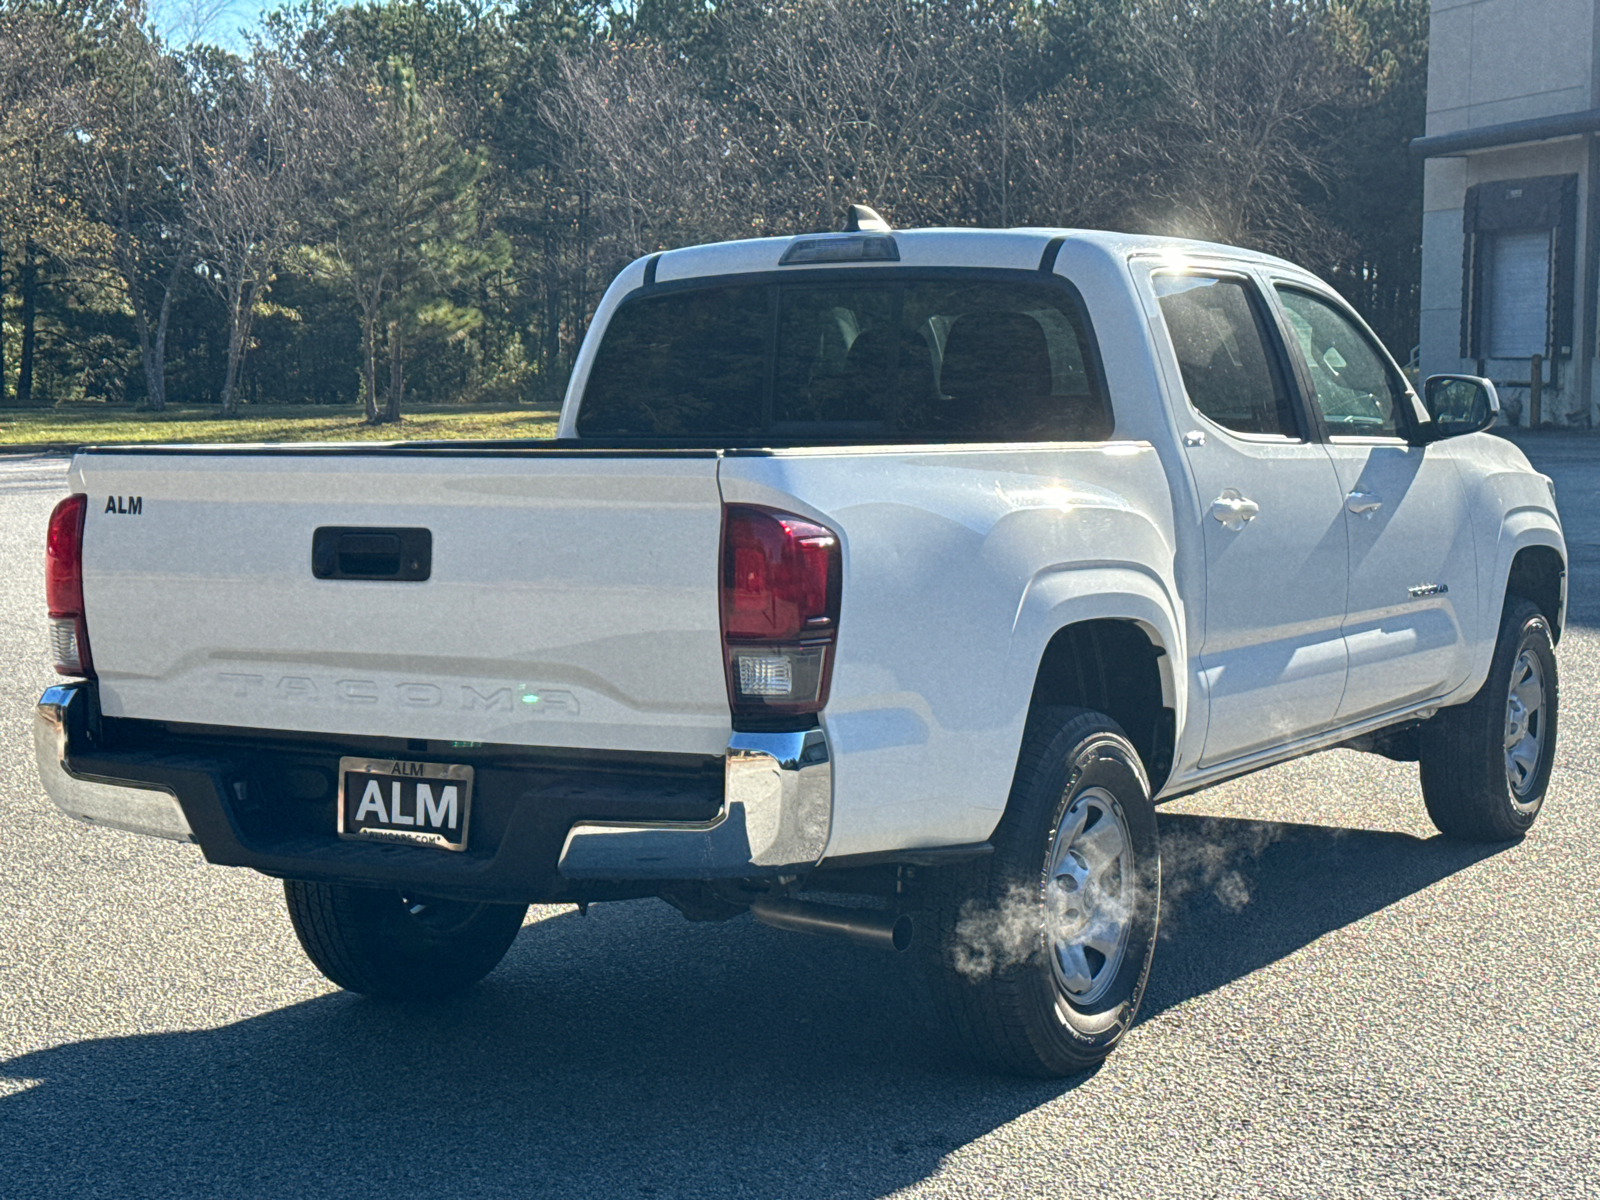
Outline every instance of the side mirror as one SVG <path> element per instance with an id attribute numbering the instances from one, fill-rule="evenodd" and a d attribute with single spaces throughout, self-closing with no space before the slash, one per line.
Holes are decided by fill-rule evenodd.
<path id="1" fill-rule="evenodd" d="M 1429 415 L 1429 424 L 1423 428 L 1424 441 L 1435 441 L 1488 429 L 1496 423 L 1500 410 L 1497 391 L 1494 384 L 1486 378 L 1462 375 L 1434 375 L 1425 380 L 1423 392 L 1423 405 Z"/>

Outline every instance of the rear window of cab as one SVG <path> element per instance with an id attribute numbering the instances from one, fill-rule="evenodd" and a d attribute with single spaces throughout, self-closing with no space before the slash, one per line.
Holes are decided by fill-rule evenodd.
<path id="1" fill-rule="evenodd" d="M 1042 282 L 951 278 L 888 281 L 814 272 L 805 281 L 717 285 L 635 296 L 617 308 L 605 330 L 583 393 L 576 425 L 579 436 L 728 442 L 767 445 L 888 441 L 956 442 L 1097 441 L 1110 437 L 1112 421 L 1095 366 L 1089 331 L 1076 296 L 1064 287 Z"/>

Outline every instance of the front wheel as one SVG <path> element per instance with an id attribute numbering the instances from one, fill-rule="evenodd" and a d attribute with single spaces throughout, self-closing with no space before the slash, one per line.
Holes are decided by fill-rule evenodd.
<path id="1" fill-rule="evenodd" d="M 290 920 L 305 952 L 322 974 L 341 988 L 375 997 L 406 1000 L 438 998 L 461 990 L 483 978 L 502 960 L 521 928 L 527 906 L 441 900 L 397 890 L 285 880 L 285 896 Z"/>
<path id="2" fill-rule="evenodd" d="M 1559 699 L 1557 670 L 1550 625 L 1538 608 L 1527 600 L 1508 597 L 1488 675 L 1478 693 L 1467 703 L 1442 710 L 1422 726 L 1419 757 L 1422 790 L 1427 809 L 1437 829 L 1449 836 L 1472 841 L 1508 841 L 1527 833 L 1542 806 L 1554 760 Z"/>
<path id="3" fill-rule="evenodd" d="M 1108 1056 L 1137 1016 L 1154 954 L 1159 912 L 1159 843 L 1149 783 L 1138 755 L 1118 726 L 1102 714 L 1078 709 L 1048 708 L 1031 715 L 1006 813 L 992 839 L 995 849 L 990 858 L 945 871 L 932 886 L 923 921 L 932 927 L 924 947 L 932 992 L 950 1024 L 976 1057 L 1005 1070 L 1042 1077 L 1070 1075 L 1091 1068 Z"/>

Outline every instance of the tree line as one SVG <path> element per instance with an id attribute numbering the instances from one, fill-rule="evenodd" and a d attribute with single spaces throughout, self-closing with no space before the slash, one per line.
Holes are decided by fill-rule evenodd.
<path id="1" fill-rule="evenodd" d="M 698 241 L 834 229 L 849 202 L 869 203 L 896 225 L 1072 226 L 1195 236 L 1277 252 L 1320 271 L 1357 305 L 1402 358 L 1416 336 L 1422 187 L 1404 144 L 1423 129 L 1427 0 L 640 0 L 623 8 L 584 0 L 400 0 L 344 6 L 301 0 L 262 19 L 243 54 L 157 36 L 141 0 L 0 0 L 0 405 L 110 399 L 159 410 L 169 403 L 363 403 L 369 421 L 399 420 L 406 402 L 558 400 L 591 311 L 615 271 L 638 255 Z"/>

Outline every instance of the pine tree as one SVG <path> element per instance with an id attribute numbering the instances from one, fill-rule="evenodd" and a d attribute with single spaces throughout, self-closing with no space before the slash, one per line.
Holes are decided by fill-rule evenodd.
<path id="1" fill-rule="evenodd" d="M 462 300 L 481 280 L 510 266 L 509 244 L 501 233 L 484 231 L 478 198 L 487 167 L 484 156 L 463 146 L 446 107 L 433 91 L 420 87 L 409 64 L 392 57 L 367 80 L 361 101 L 349 107 L 356 147 L 333 184 L 324 209 L 323 239 L 305 252 L 305 260 L 318 276 L 348 287 L 361 313 L 363 398 L 369 423 L 400 421 L 407 361 L 417 343 L 429 337 L 456 338 L 482 322 L 481 311 Z M 383 405 L 379 405 L 378 368 L 380 353 L 388 358 L 388 380 Z"/>

